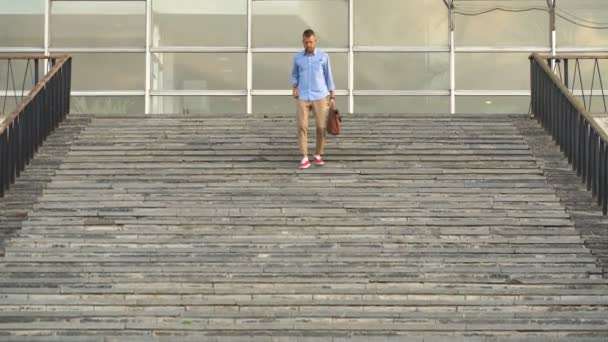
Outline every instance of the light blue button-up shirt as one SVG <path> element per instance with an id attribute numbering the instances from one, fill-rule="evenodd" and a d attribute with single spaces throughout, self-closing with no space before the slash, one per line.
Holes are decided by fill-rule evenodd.
<path id="1" fill-rule="evenodd" d="M 298 86 L 299 96 L 299 100 L 312 101 L 319 100 L 327 96 L 330 91 L 334 91 L 335 87 L 332 75 L 330 61 L 329 57 L 327 53 L 316 48 L 312 54 L 306 54 L 304 50 L 296 54 L 293 61 L 292 74 L 292 85 Z"/>

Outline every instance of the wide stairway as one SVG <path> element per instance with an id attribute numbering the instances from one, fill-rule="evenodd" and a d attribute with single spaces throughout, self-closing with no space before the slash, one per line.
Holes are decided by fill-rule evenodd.
<path id="1" fill-rule="evenodd" d="M 92 116 L 69 117 L 65 124 L 77 133 L 61 160 L 45 168 L 53 169 L 20 227 L 5 244 L 5 256 L 0 258 L 0 340 L 17 341 L 534 341 L 608 341 L 608 287 L 595 258 L 587 248 L 514 123 L 529 118 L 515 115 L 346 115 L 343 136 L 329 138 L 325 166 L 299 170 L 293 116 Z M 36 160 L 22 177 L 46 166 Z M 0 202 L 8 203 L 17 194 L 18 184 Z M 45 155 L 46 144 L 36 158 Z M 313 124 L 309 142 L 314 143 Z"/>

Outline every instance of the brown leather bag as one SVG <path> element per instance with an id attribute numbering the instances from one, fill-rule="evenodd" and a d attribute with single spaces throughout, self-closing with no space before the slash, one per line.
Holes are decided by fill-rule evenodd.
<path id="1" fill-rule="evenodd" d="M 328 114 L 327 131 L 331 134 L 336 136 L 340 134 L 341 132 L 341 117 L 338 109 L 336 108 L 330 108 Z"/>

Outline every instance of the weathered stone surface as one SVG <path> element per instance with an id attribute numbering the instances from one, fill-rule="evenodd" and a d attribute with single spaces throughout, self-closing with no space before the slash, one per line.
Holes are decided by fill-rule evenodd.
<path id="1" fill-rule="evenodd" d="M 63 147 L 41 151 L 18 185 L 1 202 L 3 225 L 14 227 L 0 263 L 0 340 L 17 341 L 458 341 L 602 341 L 608 340 L 608 286 L 601 268 L 607 239 L 604 219 L 577 203 L 589 193 L 572 193 L 567 173 L 554 178 L 551 163 L 564 162 L 553 150 L 549 162 L 536 146 L 544 137 L 525 115 L 345 115 L 344 135 L 329 138 L 325 166 L 299 170 L 292 116 L 73 116 L 50 139 Z M 19 186 L 31 189 L 18 198 Z M 563 190 L 552 185 L 555 178 L 562 182 Z"/>

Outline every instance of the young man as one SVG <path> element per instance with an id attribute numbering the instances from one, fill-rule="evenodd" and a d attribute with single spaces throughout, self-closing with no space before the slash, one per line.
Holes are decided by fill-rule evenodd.
<path id="1" fill-rule="evenodd" d="M 320 166 L 324 164 L 322 157 L 326 138 L 326 129 L 328 109 L 328 94 L 329 96 L 329 106 L 333 108 L 335 104 L 335 88 L 328 54 L 316 48 L 316 37 L 313 30 L 309 29 L 303 32 L 303 42 L 304 50 L 296 54 L 293 61 L 292 75 L 293 95 L 298 104 L 297 109 L 298 139 L 302 159 L 299 167 L 303 169 L 310 166 L 307 140 L 309 111 L 313 110 L 315 114 L 316 134 L 316 151 L 314 157 L 314 164 Z"/>

